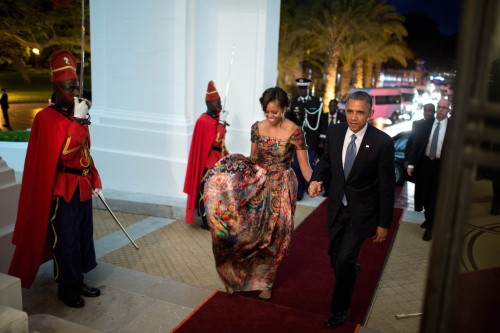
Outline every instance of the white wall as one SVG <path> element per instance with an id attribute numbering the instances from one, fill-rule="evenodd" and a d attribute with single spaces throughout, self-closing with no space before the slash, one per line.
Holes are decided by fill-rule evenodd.
<path id="1" fill-rule="evenodd" d="M 204 99 L 208 81 L 213 79 L 223 100 L 226 88 L 232 47 L 236 43 L 235 55 L 226 107 L 231 113 L 228 118 L 230 124 L 227 141 L 230 152 L 240 152 L 248 155 L 250 150 L 250 126 L 256 119 L 264 119 L 257 100 L 264 89 L 275 84 L 277 73 L 277 60 L 280 0 L 148 0 L 140 1 L 106 0 L 90 0 L 92 63 L 92 92 L 93 96 L 91 136 L 93 157 L 102 179 L 104 188 L 129 192 L 135 192 L 174 197 L 185 197 L 182 191 L 194 122 L 206 110 Z"/>

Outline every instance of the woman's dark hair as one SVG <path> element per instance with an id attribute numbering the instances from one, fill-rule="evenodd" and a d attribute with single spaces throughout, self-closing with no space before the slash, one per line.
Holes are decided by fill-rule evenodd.
<path id="1" fill-rule="evenodd" d="M 272 87 L 265 90 L 259 100 L 261 104 L 263 111 L 266 111 L 267 105 L 271 102 L 277 100 L 280 108 L 286 108 L 288 107 L 290 102 L 289 95 L 285 90 L 277 86 L 273 87 Z"/>

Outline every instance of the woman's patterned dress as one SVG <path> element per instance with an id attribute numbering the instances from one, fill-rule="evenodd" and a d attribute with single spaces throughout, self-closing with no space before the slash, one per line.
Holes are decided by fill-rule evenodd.
<path id="1" fill-rule="evenodd" d="M 287 254 L 293 229 L 296 204 L 297 180 L 292 167 L 294 150 L 307 150 L 303 129 L 298 127 L 287 140 L 259 135 L 257 122 L 252 126 L 251 140 L 258 145 L 258 158 L 246 157 L 240 154 L 229 155 L 220 160 L 208 173 L 204 194 L 205 205 L 213 242 L 213 250 L 217 270 L 225 285 L 235 290 L 268 290 L 272 288 L 278 266 Z"/>

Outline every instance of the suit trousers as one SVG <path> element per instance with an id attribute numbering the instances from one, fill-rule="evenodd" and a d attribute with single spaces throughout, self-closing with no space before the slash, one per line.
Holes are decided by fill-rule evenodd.
<path id="1" fill-rule="evenodd" d="M 83 280 L 83 274 L 88 272 L 97 266 L 93 237 L 93 225 L 92 200 L 80 201 L 80 191 L 78 186 L 71 200 L 68 204 L 62 197 L 58 197 L 52 201 L 50 219 L 48 227 L 48 234 L 53 253 L 54 263 L 54 278 L 62 288 L 70 288 L 76 283 Z"/>
<path id="2" fill-rule="evenodd" d="M 421 168 L 419 174 L 419 180 L 421 184 L 422 192 L 422 199 L 423 206 L 425 210 L 425 216 L 427 223 L 427 229 L 432 230 L 434 225 L 434 216 L 436 204 L 439 181 L 440 165 L 440 159 L 436 159 L 432 160 L 428 157 L 424 155 L 421 160 Z"/>
<path id="3" fill-rule="evenodd" d="M 6 108 L 2 107 L 2 109 L 5 125 L 10 127 L 10 123 L 8 113 L 8 108 Z"/>
<path id="4" fill-rule="evenodd" d="M 329 251 L 331 267 L 334 269 L 335 277 L 335 284 L 330 306 L 331 313 L 341 312 L 349 309 L 351 301 L 351 296 L 354 289 L 356 278 L 356 264 L 364 239 L 357 234 L 353 226 L 348 206 L 341 206 L 332 228 L 329 230 L 331 242 Z"/>

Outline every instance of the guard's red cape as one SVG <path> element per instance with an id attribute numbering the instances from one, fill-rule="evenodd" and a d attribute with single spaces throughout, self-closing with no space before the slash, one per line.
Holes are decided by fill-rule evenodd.
<path id="1" fill-rule="evenodd" d="M 216 137 L 216 131 L 218 120 L 205 113 L 198 118 L 198 119 L 195 125 L 192 138 L 188 162 L 183 192 L 188 194 L 186 209 L 186 224 L 192 224 L 194 213 L 198 203 L 197 200 L 198 189 L 200 184 L 203 171 L 212 145 Z"/>
<path id="2" fill-rule="evenodd" d="M 16 247 L 8 273 L 21 279 L 22 288 L 28 288 L 32 285 L 41 264 L 52 259 L 52 254 L 48 240 L 47 232 L 53 188 L 59 154 L 69 126 L 71 122 L 63 121 L 65 116 L 49 107 L 37 113 L 33 123 L 28 145 L 23 175 L 16 223 L 12 242 Z"/>

